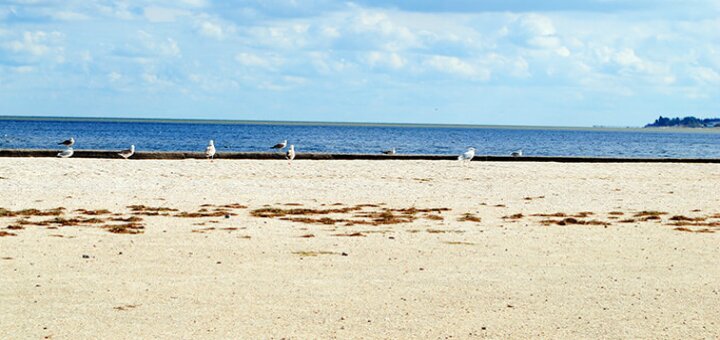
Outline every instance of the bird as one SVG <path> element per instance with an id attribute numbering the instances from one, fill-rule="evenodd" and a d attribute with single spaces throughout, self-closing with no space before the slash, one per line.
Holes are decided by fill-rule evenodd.
<path id="1" fill-rule="evenodd" d="M 62 142 L 58 143 L 58 145 L 63 145 L 69 147 L 73 146 L 75 143 L 75 141 L 73 137 L 71 137 L 71 138 Z"/>
<path id="2" fill-rule="evenodd" d="M 279 143 L 271 147 L 271 149 L 277 149 L 281 150 L 285 148 L 287 145 L 287 140 L 285 140 L 281 143 Z"/>
<path id="3" fill-rule="evenodd" d="M 74 151 L 72 147 L 68 147 L 68 148 L 62 151 L 57 154 L 57 157 L 63 158 L 67 158 L 71 157 L 74 153 Z"/>
<path id="4" fill-rule="evenodd" d="M 514 157 L 519 157 L 523 156 L 523 152 L 521 148 L 520 150 L 515 151 L 511 153 L 511 156 Z"/>
<path id="5" fill-rule="evenodd" d="M 216 150 L 214 145 L 214 141 L 212 140 L 210 140 L 205 152 L 207 158 L 210 158 L 212 161 L 214 158 L 215 153 L 216 155 Z"/>
<path id="6" fill-rule="evenodd" d="M 119 155 L 124 158 L 127 159 L 132 156 L 135 152 L 135 146 L 131 144 L 130 149 L 124 150 L 119 152 L 118 155 Z"/>
<path id="7" fill-rule="evenodd" d="M 396 150 L 397 149 L 393 148 L 389 150 L 382 151 L 383 154 L 390 155 L 394 155 L 396 154 Z"/>
<path id="8" fill-rule="evenodd" d="M 460 155 L 458 158 L 459 161 L 465 161 L 470 162 L 473 158 L 475 155 L 475 148 L 473 147 L 469 147 L 466 152 Z"/>
<path id="9" fill-rule="evenodd" d="M 294 145 L 290 145 L 290 146 L 287 152 L 286 153 L 286 159 L 287 159 L 289 164 L 295 157 L 295 152 Z"/>

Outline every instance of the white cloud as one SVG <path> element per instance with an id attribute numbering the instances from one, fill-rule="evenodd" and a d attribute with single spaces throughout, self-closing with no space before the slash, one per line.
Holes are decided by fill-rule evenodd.
<path id="1" fill-rule="evenodd" d="M 213 23 L 208 21 L 204 21 L 201 25 L 200 28 L 200 32 L 204 35 L 213 38 L 218 39 L 222 39 L 223 37 L 223 32 L 224 34 L 222 27 L 218 24 Z"/>
<path id="2" fill-rule="evenodd" d="M 710 68 L 706 67 L 694 67 L 690 69 L 692 78 L 697 81 L 704 84 L 716 84 L 720 85 L 720 73 Z"/>
<path id="3" fill-rule="evenodd" d="M 244 66 L 253 67 L 258 67 L 270 70 L 273 70 L 282 65 L 283 61 L 281 58 L 275 55 L 259 55 L 247 52 L 241 52 L 235 55 L 235 60 Z"/>
<path id="4" fill-rule="evenodd" d="M 107 75 L 109 81 L 111 82 L 115 82 L 123 78 L 122 74 L 113 71 Z"/>
<path id="5" fill-rule="evenodd" d="M 399 69 L 403 67 L 407 62 L 404 58 L 397 53 L 394 52 L 388 53 L 376 51 L 371 51 L 373 52 L 369 52 L 366 58 L 368 64 L 372 67 L 379 67 L 377 66 L 388 67 L 394 69 Z"/>
<path id="6" fill-rule="evenodd" d="M 60 11 L 58 12 L 52 13 L 51 15 L 54 19 L 66 21 L 78 21 L 91 19 L 86 15 L 81 13 L 70 11 Z"/>
<path id="7" fill-rule="evenodd" d="M 48 33 L 41 31 L 35 32 L 23 32 L 23 39 L 14 41 L 8 44 L 9 49 L 15 52 L 24 52 L 29 53 L 36 56 L 40 56 L 44 54 L 50 50 L 50 47 L 44 43 L 48 38 Z"/>
<path id="8" fill-rule="evenodd" d="M 478 68 L 472 64 L 455 57 L 436 55 L 426 60 L 425 64 L 438 71 L 455 75 L 467 78 L 482 80 L 487 80 L 491 77 L 489 71 Z"/>
<path id="9" fill-rule="evenodd" d="M 178 17 L 183 16 L 190 14 L 188 11 L 179 9 L 164 7 L 150 6 L 145 8 L 144 9 L 144 15 L 147 20 L 154 23 L 170 22 L 174 22 Z"/>

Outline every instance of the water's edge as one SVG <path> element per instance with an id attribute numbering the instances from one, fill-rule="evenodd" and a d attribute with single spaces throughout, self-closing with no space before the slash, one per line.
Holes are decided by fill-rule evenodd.
<path id="1" fill-rule="evenodd" d="M 472 161 L 505 162 L 547 162 L 570 163 L 720 163 L 720 158 L 634 158 L 600 157 L 543 156 L 524 156 L 520 157 L 481 155 L 476 155 Z M 457 160 L 458 155 L 403 154 L 390 155 L 376 154 L 319 153 L 318 153 L 298 153 L 295 159 L 314 160 Z M 200 152 L 173 152 L 145 151 L 135 153 L 131 159 L 138 160 L 171 160 L 194 159 L 206 159 L 205 153 Z M 216 154 L 215 158 L 221 160 L 268 160 L 272 159 L 285 160 L 285 153 L 263 152 L 225 152 Z M 59 150 L 17 149 L 0 149 L 0 157 L 25 157 L 29 158 L 46 157 L 56 158 Z M 73 158 L 118 159 L 122 159 L 116 150 L 75 150 Z"/>

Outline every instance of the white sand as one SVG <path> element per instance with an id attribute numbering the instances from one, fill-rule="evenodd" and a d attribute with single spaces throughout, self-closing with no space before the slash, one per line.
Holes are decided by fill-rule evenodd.
<path id="1" fill-rule="evenodd" d="M 238 216 L 206 218 L 145 217 L 143 235 L 114 234 L 93 226 L 69 226 L 52 229 L 31 225 L 22 230 L 2 229 L 17 222 L 17 217 L 0 218 L 0 230 L 17 234 L 0 238 L 0 339 L 54 338 L 369 338 L 720 338 L 720 227 L 687 227 L 691 230 L 707 229 L 715 233 L 676 232 L 668 219 L 674 215 L 697 217 L 720 213 L 720 165 L 649 164 L 479 163 L 464 167 L 455 161 L 294 161 L 291 167 L 284 161 L 166 161 L 0 158 L 0 206 L 10 210 L 65 207 L 68 215 L 78 216 L 74 209 L 107 209 L 130 217 L 129 204 L 197 211 L 202 204 L 242 203 L 249 208 L 231 210 Z M 373 226 L 319 225 L 250 216 L 250 211 L 268 205 L 281 208 L 337 208 L 336 201 L 347 205 L 386 203 L 387 208 L 450 208 L 441 221 L 420 218 L 411 223 Z M 610 226 L 587 225 L 545 226 L 539 222 L 548 218 L 527 215 L 559 212 L 574 214 L 583 211 L 595 213 L 586 219 L 611 222 Z M 659 221 L 617 222 L 645 209 L 667 212 Z M 466 212 L 482 218 L 481 223 L 456 221 Z M 363 232 L 367 237 L 341 237 L 333 234 Z M 516 221 L 501 219 L 517 212 L 526 216 Z M 303 252 L 334 252 L 314 257 L 295 253 Z M 350 213 L 327 215 L 333 218 L 353 218 Z M 611 219 L 613 210 L 624 214 Z M 191 232 L 213 226 L 216 230 Z"/>

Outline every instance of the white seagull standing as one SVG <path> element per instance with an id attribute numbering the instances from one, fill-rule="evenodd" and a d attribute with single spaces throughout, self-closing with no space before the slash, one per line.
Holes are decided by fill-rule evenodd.
<path id="1" fill-rule="evenodd" d="M 125 159 L 127 159 L 132 156 L 135 152 L 135 146 L 131 144 L 130 149 L 124 150 L 119 152 L 118 155 L 119 155 Z"/>
<path id="2" fill-rule="evenodd" d="M 68 147 L 72 147 L 75 143 L 75 141 L 73 137 L 71 137 L 71 138 L 62 142 L 58 143 L 58 145 L 63 145 Z"/>
<path id="3" fill-rule="evenodd" d="M 458 157 L 459 162 L 460 161 L 469 162 L 474 158 L 475 154 L 475 148 L 471 147 L 467 149 L 467 151 Z"/>
<path id="4" fill-rule="evenodd" d="M 215 153 L 216 155 L 216 150 L 214 145 L 214 141 L 212 140 L 210 140 L 205 152 L 207 158 L 210 158 L 212 161 L 214 158 Z"/>
<path id="5" fill-rule="evenodd" d="M 62 151 L 57 154 L 57 157 L 63 158 L 67 158 L 71 157 L 74 153 L 74 151 L 72 147 L 68 147 L 68 148 Z"/>
<path id="6" fill-rule="evenodd" d="M 390 155 L 394 155 L 396 154 L 396 150 L 397 149 L 393 148 L 389 150 L 382 151 L 383 154 Z"/>
<path id="7" fill-rule="evenodd" d="M 291 162 L 295 157 L 295 152 L 294 145 L 290 145 L 290 147 L 286 154 L 286 159 L 288 160 L 288 164 L 292 163 Z"/>
<path id="8" fill-rule="evenodd" d="M 287 145 L 287 140 L 285 140 L 281 143 L 279 143 L 271 147 L 271 149 L 276 149 L 280 150 L 284 149 Z"/>
<path id="9" fill-rule="evenodd" d="M 511 153 L 511 156 L 514 157 L 519 157 L 523 156 L 523 152 L 522 149 L 516 151 Z"/>

